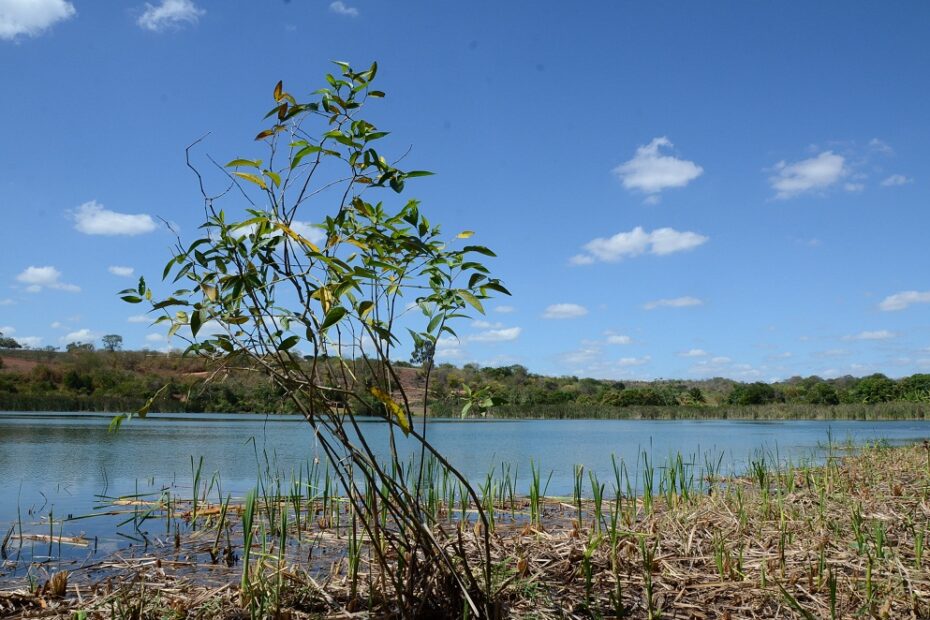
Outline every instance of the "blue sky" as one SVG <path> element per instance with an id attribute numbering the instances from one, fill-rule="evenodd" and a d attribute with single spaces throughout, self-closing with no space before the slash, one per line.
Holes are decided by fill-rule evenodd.
<path id="1" fill-rule="evenodd" d="M 438 175 L 409 183 L 407 193 L 450 233 L 467 229 L 500 255 L 491 265 L 515 295 L 493 302 L 482 321 L 459 325 L 460 340 L 440 342 L 439 357 L 455 363 L 524 364 L 534 372 L 615 378 L 724 377 L 766 381 L 797 375 L 906 374 L 930 370 L 930 279 L 927 254 L 930 117 L 926 112 L 930 67 L 930 4 L 922 2 L 593 2 L 390 2 L 375 0 L 261 2 L 0 0 L 0 205 L 4 232 L 0 250 L 0 330 L 32 346 L 58 346 L 111 333 L 123 334 L 127 348 L 163 349 L 169 343 L 114 294 L 142 275 L 157 281 L 173 241 L 159 217 L 192 234 L 202 213 L 196 183 L 184 165 L 184 146 L 209 131 L 206 151 L 223 161 L 249 153 L 276 80 L 301 93 L 316 89 L 335 59 L 361 66 L 378 60 L 380 86 L 389 96 L 371 114 L 399 152 L 412 145 L 408 167 L 433 169 Z"/>

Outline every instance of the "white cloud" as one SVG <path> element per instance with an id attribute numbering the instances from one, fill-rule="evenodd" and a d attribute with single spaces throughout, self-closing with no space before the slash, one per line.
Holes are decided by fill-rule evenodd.
<path id="1" fill-rule="evenodd" d="M 894 338 L 895 334 L 887 330 L 878 330 L 874 331 L 864 331 L 854 335 L 849 335 L 842 338 L 845 340 L 885 340 Z"/>
<path id="2" fill-rule="evenodd" d="M 73 215 L 75 222 L 75 229 L 83 233 L 91 235 L 124 235 L 133 236 L 148 233 L 155 230 L 156 224 L 152 217 L 147 214 L 124 214 L 108 210 L 95 201 L 88 201 L 79 206 Z"/>
<path id="3" fill-rule="evenodd" d="M 881 185 L 885 187 L 901 186 L 913 182 L 913 179 L 909 178 L 904 175 L 900 174 L 893 174 L 882 181 Z"/>
<path id="4" fill-rule="evenodd" d="M 82 289 L 75 285 L 66 283 L 60 281 L 61 272 L 52 266 L 46 266 L 40 267 L 30 266 L 16 277 L 17 281 L 27 284 L 26 291 L 36 293 L 42 290 L 43 288 L 61 290 L 69 292 L 78 292 Z"/>
<path id="5" fill-rule="evenodd" d="M 476 329 L 486 329 L 499 328 L 503 327 L 503 323 L 497 322 L 493 323 L 488 321 L 482 320 L 473 320 L 471 326 Z"/>
<path id="6" fill-rule="evenodd" d="M 576 366 L 588 364 L 600 358 L 602 354 L 601 349 L 595 346 L 587 346 L 575 351 L 568 352 L 562 356 L 562 361 L 568 364 L 574 365 Z"/>
<path id="7" fill-rule="evenodd" d="M 642 191 L 647 194 L 656 194 L 667 188 L 684 187 L 703 173 L 703 168 L 693 162 L 659 152 L 664 147 L 672 148 L 672 144 L 667 137 L 659 137 L 652 140 L 649 144 L 638 147 L 632 159 L 614 168 L 613 173 L 621 179 L 625 188 Z"/>
<path id="8" fill-rule="evenodd" d="M 5 336 L 11 336 L 16 333 L 16 329 L 12 326 L 0 326 L 0 333 L 1 333 Z"/>
<path id="9" fill-rule="evenodd" d="M 618 233 L 608 238 L 596 238 L 584 245 L 587 254 L 577 255 L 571 259 L 572 263 L 578 265 L 590 264 L 598 260 L 606 262 L 616 262 L 626 257 L 635 257 L 647 252 L 654 255 L 661 256 L 693 249 L 707 242 L 709 237 L 693 232 L 681 232 L 671 228 L 660 228 L 648 233 L 642 227 L 638 226 L 631 231 Z"/>
<path id="10" fill-rule="evenodd" d="M 495 308 L 494 311 L 500 313 L 506 314 L 515 312 L 515 307 L 508 305 L 500 305 Z"/>
<path id="11" fill-rule="evenodd" d="M 456 338 L 449 336 L 439 338 L 436 343 L 434 355 L 435 359 L 457 360 L 464 357 L 464 351 L 462 350 L 460 341 Z"/>
<path id="12" fill-rule="evenodd" d="M 905 309 L 913 304 L 930 303 L 930 291 L 921 292 L 920 291 L 905 291 L 894 294 L 887 297 L 879 304 L 879 308 L 884 311 L 896 311 Z"/>
<path id="13" fill-rule="evenodd" d="M 568 319 L 577 318 L 588 314 L 588 310 L 583 306 L 571 303 L 561 303 L 548 306 L 543 313 L 543 318 L 550 319 Z"/>
<path id="14" fill-rule="evenodd" d="M 129 277 L 133 275 L 134 271 L 134 267 L 120 266 L 109 266 L 108 270 L 111 274 L 123 277 Z"/>
<path id="15" fill-rule="evenodd" d="M 612 345 L 627 345 L 632 343 L 632 339 L 629 335 L 624 335 L 611 333 L 607 333 L 605 343 Z"/>
<path id="16" fill-rule="evenodd" d="M 593 256 L 582 254 L 573 256 L 569 259 L 571 264 L 580 266 L 585 265 L 594 264 L 595 260 Z"/>
<path id="17" fill-rule="evenodd" d="M 16 340 L 21 346 L 28 348 L 36 348 L 42 343 L 43 339 L 42 337 L 34 336 L 27 336 L 23 337 L 17 337 Z"/>
<path id="18" fill-rule="evenodd" d="M 756 379 L 762 376 L 762 372 L 749 364 L 743 363 L 734 363 L 730 357 L 720 356 L 705 360 L 699 361 L 690 367 L 688 371 L 690 374 L 707 377 L 714 376 L 720 376 L 744 379 Z"/>
<path id="19" fill-rule="evenodd" d="M 5 306 L 14 305 L 15 303 L 12 299 L 8 298 L 7 298 L 0 300 L 0 306 Z"/>
<path id="20" fill-rule="evenodd" d="M 69 344 L 73 342 L 92 343 L 99 338 L 97 334 L 86 328 L 82 328 L 82 329 L 69 333 L 61 338 L 60 341 L 64 343 Z"/>
<path id="21" fill-rule="evenodd" d="M 137 23 L 141 28 L 156 32 L 160 32 L 170 28 L 179 28 L 183 26 L 196 24 L 206 11 L 196 6 L 192 0 L 163 0 L 157 7 L 146 2 L 146 9 L 138 19 Z"/>
<path id="22" fill-rule="evenodd" d="M 294 220 L 291 224 L 291 229 L 315 245 L 321 245 L 326 239 L 325 233 L 320 228 L 313 226 L 310 222 L 298 221 Z"/>
<path id="23" fill-rule="evenodd" d="M 681 357 L 702 357 L 708 355 L 706 351 L 702 349 L 689 349 L 691 350 L 680 352 L 678 355 Z"/>
<path id="24" fill-rule="evenodd" d="M 890 145 L 881 140 L 877 138 L 874 138 L 868 143 L 871 148 L 884 155 L 893 155 L 894 151 Z"/>
<path id="25" fill-rule="evenodd" d="M 330 11 L 336 14 L 352 17 L 357 17 L 359 13 L 358 9 L 347 5 L 340 0 L 336 0 L 329 5 Z"/>
<path id="26" fill-rule="evenodd" d="M 775 174 L 768 179 L 776 193 L 776 198 L 785 199 L 793 197 L 806 192 L 826 189 L 837 182 L 848 173 L 844 157 L 836 154 L 831 151 L 825 151 L 814 157 L 792 163 L 781 161 L 774 166 Z"/>
<path id="27" fill-rule="evenodd" d="M 690 296 L 683 296 L 682 297 L 654 300 L 644 304 L 643 308 L 647 310 L 652 310 L 661 307 L 667 307 L 676 308 L 702 305 L 703 301 L 697 298 Z"/>
<path id="28" fill-rule="evenodd" d="M 41 34 L 57 22 L 69 19 L 76 14 L 75 8 L 70 2 L 63 0 L 0 0 L 0 39 L 12 41 L 21 35 L 36 37 Z"/>
<path id="29" fill-rule="evenodd" d="M 128 322 L 133 323 L 148 323 L 152 321 L 152 318 L 146 315 L 134 315 L 127 318 Z"/>
<path id="30" fill-rule="evenodd" d="M 55 321 L 50 324 L 50 328 L 57 329 L 62 329 L 66 327 L 65 324 L 59 321 Z"/>
<path id="31" fill-rule="evenodd" d="M 861 183 L 852 182 L 844 183 L 843 188 L 846 191 L 852 193 L 857 193 L 863 191 L 865 188 L 865 184 Z"/>
<path id="32" fill-rule="evenodd" d="M 152 333 L 145 336 L 145 340 L 149 342 L 161 342 L 166 340 L 165 335 L 158 333 Z"/>
<path id="33" fill-rule="evenodd" d="M 851 352 L 845 349 L 835 348 L 817 352 L 813 354 L 819 357 L 829 358 L 844 357 L 850 356 Z"/>
<path id="34" fill-rule="evenodd" d="M 512 341 L 519 337 L 520 333 L 522 332 L 522 328 L 518 327 L 512 327 L 508 328 L 490 329 L 468 337 L 468 341 L 483 342 L 495 342 Z"/>
<path id="35" fill-rule="evenodd" d="M 651 361 L 651 357 L 647 355 L 640 358 L 633 357 L 629 357 L 621 358 L 615 362 L 616 366 L 625 367 L 638 366 L 646 364 Z"/>
<path id="36" fill-rule="evenodd" d="M 692 232 L 680 232 L 670 228 L 661 228 L 653 231 L 651 242 L 652 243 L 651 252 L 656 255 L 665 255 L 681 251 L 686 251 L 699 246 L 707 242 L 709 238 L 705 236 Z"/>

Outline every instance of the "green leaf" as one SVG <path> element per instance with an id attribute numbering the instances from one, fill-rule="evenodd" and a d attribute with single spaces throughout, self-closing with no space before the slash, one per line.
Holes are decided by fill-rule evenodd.
<path id="1" fill-rule="evenodd" d="M 129 419 L 131 417 L 127 414 L 119 414 L 112 419 L 108 426 L 108 432 L 113 433 L 118 432 L 123 422 L 124 421 Z"/>
<path id="2" fill-rule="evenodd" d="M 359 317 L 363 319 L 370 313 L 374 306 L 373 302 L 369 301 L 364 301 L 358 304 L 357 310 Z"/>
<path id="3" fill-rule="evenodd" d="M 459 290 L 458 295 L 465 301 L 472 306 L 481 313 L 484 314 L 484 310 L 482 305 L 478 298 L 470 292 L 465 290 Z"/>
<path id="4" fill-rule="evenodd" d="M 145 418 L 155 401 L 169 386 L 168 384 L 165 384 L 155 392 L 137 412 L 137 415 L 141 418 Z"/>
<path id="5" fill-rule="evenodd" d="M 495 253 L 489 249 L 483 246 L 467 246 L 463 248 L 463 252 L 475 252 L 491 257 L 496 257 Z"/>
<path id="6" fill-rule="evenodd" d="M 346 308 L 339 306 L 333 306 L 326 314 L 323 322 L 321 326 L 321 330 L 324 330 L 333 325 L 343 318 L 347 312 Z"/>
<path id="7" fill-rule="evenodd" d="M 286 351 L 292 348 L 300 342 L 300 337 L 296 335 L 292 335 L 281 342 L 278 348 L 279 351 Z"/>
<path id="8" fill-rule="evenodd" d="M 431 176 L 435 174 L 435 173 L 428 171 L 410 171 L 403 174 L 407 178 L 414 178 L 418 177 Z"/>
<path id="9" fill-rule="evenodd" d="M 501 293 L 506 295 L 511 296 L 511 292 L 497 281 L 491 281 L 482 286 L 483 288 L 490 289 Z"/>
<path id="10" fill-rule="evenodd" d="M 270 178 L 276 187 L 280 187 L 281 181 L 280 175 L 277 173 L 269 170 L 265 170 L 264 175 Z"/>
<path id="11" fill-rule="evenodd" d="M 130 295 L 126 295 L 121 297 L 122 300 L 128 303 L 140 303 L 142 300 L 142 298 L 137 296 Z"/>
<path id="12" fill-rule="evenodd" d="M 268 189 L 265 181 L 256 175 L 248 173 L 238 172 L 233 172 L 233 175 L 249 181 L 259 186 L 263 189 Z"/>
<path id="13" fill-rule="evenodd" d="M 193 336 L 196 337 L 202 325 L 202 319 L 200 311 L 196 311 L 191 314 L 190 319 L 190 325 L 191 331 Z"/>
<path id="14" fill-rule="evenodd" d="M 259 168 L 261 164 L 261 160 L 249 160 L 239 158 L 241 159 L 235 159 L 229 162 L 224 166 L 229 167 L 233 167 L 246 166 L 255 168 Z"/>

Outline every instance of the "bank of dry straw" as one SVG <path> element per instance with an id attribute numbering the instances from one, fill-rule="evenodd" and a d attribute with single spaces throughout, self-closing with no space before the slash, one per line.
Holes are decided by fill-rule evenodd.
<path id="1" fill-rule="evenodd" d="M 930 522 L 930 444 L 906 447 L 871 446 L 849 456 L 828 455 L 826 465 L 769 467 L 762 458 L 752 463 L 745 478 L 717 478 L 712 465 L 694 476 L 675 459 L 658 468 L 642 461 L 631 478 L 621 466 L 614 481 L 602 481 L 578 471 L 579 496 L 583 485 L 587 498 L 512 498 L 505 479 L 486 484 L 487 506 L 493 509 L 493 572 L 501 616 L 525 618 L 923 618 L 930 617 L 930 574 L 924 554 Z M 107 577 L 94 581 L 73 573 L 61 599 L 52 590 L 63 587 L 61 577 L 32 592 L 24 589 L 0 593 L 0 615 L 11 617 L 114 618 L 200 618 L 261 616 L 284 618 L 390 617 L 390 594 L 379 587 L 382 581 L 367 565 L 364 540 L 361 554 L 352 553 L 351 519 L 335 524 L 322 518 L 306 526 L 302 556 L 280 553 L 272 543 L 253 543 L 248 592 L 240 588 L 241 566 L 203 561 L 204 552 L 220 538 L 204 526 L 174 549 L 171 544 L 157 554 L 112 559 L 94 569 Z M 436 535 L 445 545 L 459 545 L 477 562 L 480 558 L 476 528 L 454 507 L 438 504 Z M 648 474 L 656 483 L 634 498 L 625 491 Z M 238 511 L 230 507 L 227 519 L 238 519 Z"/>

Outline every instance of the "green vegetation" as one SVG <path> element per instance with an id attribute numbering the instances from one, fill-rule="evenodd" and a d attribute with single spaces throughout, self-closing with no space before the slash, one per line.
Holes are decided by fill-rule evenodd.
<path id="1" fill-rule="evenodd" d="M 700 381 L 621 382 L 572 377 L 549 377 L 532 374 L 523 367 L 480 368 L 472 364 L 459 368 L 444 363 L 432 369 L 429 386 L 431 415 L 456 418 L 471 401 L 467 414 L 506 418 L 557 418 L 686 419 L 709 418 L 750 419 L 873 419 L 922 418 L 930 416 L 930 374 L 917 374 L 894 381 L 882 375 L 828 379 L 795 377 L 776 384 L 753 383 L 745 384 L 719 378 Z M 252 371 L 228 369 L 214 382 L 203 383 L 209 367 L 204 360 L 180 355 L 138 351 L 90 351 L 83 347 L 66 352 L 7 349 L 0 357 L 0 410 L 37 411 L 133 411 L 144 405 L 147 396 L 163 385 L 169 386 L 153 404 L 151 411 L 188 412 L 296 413 L 297 409 L 275 383 Z M 426 382 L 426 369 L 396 362 L 394 371 L 412 406 L 422 404 Z M 363 393 L 354 405 L 357 412 L 366 413 L 379 405 Z M 366 377 L 369 370 L 363 362 L 353 365 L 353 372 Z M 336 360 L 326 359 L 317 364 L 332 364 Z"/>

